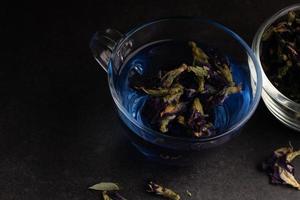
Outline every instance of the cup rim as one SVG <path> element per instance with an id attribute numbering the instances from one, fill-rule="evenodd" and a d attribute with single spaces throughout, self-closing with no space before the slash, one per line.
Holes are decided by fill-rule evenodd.
<path id="1" fill-rule="evenodd" d="M 271 82 L 268 78 L 264 71 L 262 67 L 260 56 L 260 46 L 262 37 L 265 30 L 277 20 L 282 17 L 286 15 L 289 11 L 294 10 L 299 10 L 300 12 L 300 3 L 296 3 L 286 7 L 278 11 L 270 17 L 265 20 L 259 28 L 254 37 L 252 44 L 252 48 L 256 56 L 260 66 L 263 79 L 263 90 L 269 95 L 283 106 L 296 111 L 300 113 L 300 103 L 298 103 L 292 100 L 285 95 L 276 88 Z"/>
<path id="2" fill-rule="evenodd" d="M 167 21 L 176 20 L 183 20 L 187 21 L 190 20 L 197 21 L 200 23 L 205 23 L 210 24 L 220 29 L 229 35 L 239 43 L 247 54 L 249 59 L 253 62 L 255 68 L 256 74 L 256 89 L 252 104 L 246 116 L 241 120 L 235 124 L 229 129 L 222 133 L 214 136 L 205 137 L 201 138 L 190 138 L 178 137 L 167 135 L 162 134 L 159 132 L 144 125 L 139 123 L 133 118 L 131 116 L 123 106 L 117 94 L 111 77 L 112 71 L 111 63 L 109 66 L 108 73 L 108 78 L 110 90 L 114 101 L 118 108 L 126 118 L 132 122 L 136 126 L 140 129 L 144 130 L 149 134 L 156 137 L 160 137 L 166 139 L 176 140 L 186 142 L 203 142 L 212 141 L 225 136 L 238 130 L 247 122 L 254 113 L 257 107 L 260 100 L 262 88 L 262 82 L 261 67 L 253 51 L 243 39 L 237 34 L 228 28 L 223 25 L 212 20 L 198 17 L 176 17 L 172 18 L 164 18 L 151 21 L 135 27 L 126 33 L 125 35 L 114 48 L 109 62 L 111 62 L 116 55 L 117 50 L 121 48 L 124 45 L 125 41 L 138 31 L 150 25 Z"/>

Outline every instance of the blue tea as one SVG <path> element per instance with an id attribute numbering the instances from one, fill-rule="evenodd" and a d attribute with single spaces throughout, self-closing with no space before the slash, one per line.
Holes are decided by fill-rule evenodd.
<path id="1" fill-rule="evenodd" d="M 148 44 L 140 48 L 129 56 L 121 68 L 120 77 L 116 81 L 115 85 L 120 93 L 123 105 L 130 115 L 140 123 L 150 127 L 149 120 L 144 115 L 142 111 L 145 104 L 149 96 L 137 91 L 131 85 L 132 77 L 139 76 L 143 77 L 143 79 L 151 81 L 151 78 L 160 71 L 165 70 L 169 70 L 179 66 L 183 63 L 189 64 L 193 62 L 193 58 L 191 53 L 191 49 L 187 44 L 187 42 L 169 41 L 160 41 Z M 234 81 L 237 84 L 241 84 L 243 90 L 239 93 L 233 94 L 228 96 L 223 103 L 218 105 L 213 108 L 213 123 L 216 130 L 216 135 L 228 130 L 244 116 L 247 114 L 252 99 L 251 86 L 249 79 L 249 74 L 248 69 L 241 64 L 231 59 L 230 55 L 226 56 L 229 61 Z M 204 43 L 201 47 L 207 48 Z"/>

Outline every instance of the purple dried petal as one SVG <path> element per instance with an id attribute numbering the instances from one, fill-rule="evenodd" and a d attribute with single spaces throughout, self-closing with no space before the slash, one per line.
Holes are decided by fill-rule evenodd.
<path id="1" fill-rule="evenodd" d="M 279 169 L 278 171 L 278 166 L 274 166 L 274 167 L 273 171 L 269 173 L 270 181 L 272 184 L 282 184 L 284 183 L 282 179 L 280 178 Z"/>
<path id="2" fill-rule="evenodd" d="M 294 167 L 290 162 L 292 160 L 297 156 L 299 155 L 298 152 L 294 152 L 292 148 L 290 147 L 285 147 L 276 150 L 273 153 L 263 164 L 263 170 L 267 172 L 270 178 L 270 182 L 273 184 L 287 184 L 298 189 L 300 189 L 300 185 L 294 177 L 295 168 Z"/>
<path id="3" fill-rule="evenodd" d="M 190 127 L 193 133 L 193 136 L 198 137 L 205 136 L 209 136 L 215 133 L 213 125 L 208 121 L 208 116 L 204 114 L 202 106 L 199 99 L 197 98 L 195 98 L 192 109 L 192 113 L 189 119 L 187 125 L 188 123 L 189 129 Z"/>

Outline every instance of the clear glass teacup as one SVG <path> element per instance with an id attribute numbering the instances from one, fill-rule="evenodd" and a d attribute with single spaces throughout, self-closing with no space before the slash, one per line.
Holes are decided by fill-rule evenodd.
<path id="1" fill-rule="evenodd" d="M 185 164 L 191 161 L 191 157 L 195 156 L 192 152 L 217 146 L 228 141 L 235 135 L 239 133 L 241 129 L 250 118 L 256 109 L 260 99 L 262 85 L 261 68 L 250 47 L 235 33 L 222 25 L 212 21 L 195 18 L 170 18 L 150 22 L 136 27 L 124 34 L 112 29 L 108 29 L 102 32 L 95 33 L 91 41 L 90 45 L 93 55 L 96 60 L 107 73 L 110 90 L 114 101 L 121 119 L 131 131 L 125 131 L 133 144 L 145 155 L 150 159 L 159 160 L 164 160 L 170 163 L 176 163 Z M 239 101 L 238 97 L 230 101 L 223 103 L 230 105 L 223 112 L 232 112 L 234 117 L 224 120 L 216 119 L 215 123 L 226 123 L 226 128 L 221 131 L 216 135 L 210 137 L 190 138 L 176 137 L 160 133 L 147 125 L 143 123 L 141 114 L 137 110 L 141 107 L 140 100 L 148 96 L 144 96 L 140 97 L 135 95 L 128 86 L 128 75 L 135 73 L 144 74 L 148 69 L 143 59 L 132 62 L 132 58 L 139 52 L 151 45 L 172 41 L 197 41 L 221 50 L 226 55 L 232 59 L 237 70 L 243 72 L 234 74 L 235 79 L 240 81 L 248 95 L 243 95 L 243 101 Z M 152 54 L 163 57 L 159 51 Z M 167 53 L 167 59 L 173 59 Z"/>

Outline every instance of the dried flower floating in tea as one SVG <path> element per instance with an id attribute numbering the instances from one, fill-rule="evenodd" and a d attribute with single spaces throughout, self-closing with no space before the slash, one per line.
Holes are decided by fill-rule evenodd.
<path id="1" fill-rule="evenodd" d="M 300 103 L 300 79 L 298 78 L 300 74 L 300 16 L 296 12 L 290 11 L 287 16 L 283 17 L 270 26 L 263 34 L 262 38 L 261 49 L 261 58 L 263 67 L 266 74 L 272 83 L 285 95 L 289 98 L 299 103 Z"/>
<path id="2" fill-rule="evenodd" d="M 170 189 L 166 188 L 151 181 L 150 181 L 147 186 L 147 192 L 153 193 L 161 196 L 171 200 L 180 200 L 180 196 L 177 193 Z"/>
<path id="3" fill-rule="evenodd" d="M 267 172 L 270 178 L 270 182 L 273 184 L 284 184 L 289 185 L 300 190 L 300 183 L 295 179 L 294 174 L 295 169 L 294 167 L 291 163 L 296 157 L 300 155 L 300 150 L 296 151 L 294 151 L 292 147 L 284 147 L 274 151 L 272 155 L 264 162 L 262 166 L 263 170 Z"/>
<path id="4" fill-rule="evenodd" d="M 190 47 L 191 45 L 193 57 L 194 58 L 193 65 L 197 64 L 198 63 L 208 63 L 208 60 L 209 58 L 206 54 L 201 48 L 197 47 L 197 44 L 195 42 L 191 41 L 192 42 L 189 42 Z"/>
<path id="5" fill-rule="evenodd" d="M 103 200 L 126 200 L 126 198 L 125 198 L 118 193 L 119 189 L 120 190 L 118 185 L 114 183 L 108 182 L 102 182 L 97 184 L 96 184 L 88 188 L 88 189 L 97 191 L 102 192 L 102 196 Z"/>
<path id="6" fill-rule="evenodd" d="M 172 84 L 175 78 L 176 78 L 188 68 L 186 64 L 182 64 L 180 67 L 170 71 L 165 74 L 162 78 L 162 86 L 165 88 L 169 88 Z"/>
<path id="7" fill-rule="evenodd" d="M 191 48 L 192 57 L 193 57 L 192 65 L 183 64 L 168 71 L 160 72 L 158 77 L 154 78 L 156 81 L 153 87 L 149 86 L 149 81 L 143 84 L 140 80 L 138 85 L 130 85 L 135 89 L 149 96 L 143 109 L 151 125 L 162 133 L 170 135 L 188 137 L 196 137 L 211 136 L 217 133 L 213 124 L 213 110 L 215 106 L 222 104 L 227 97 L 232 94 L 242 92 L 242 86 L 235 84 L 228 59 L 224 56 L 212 49 L 206 52 L 202 49 L 194 42 L 187 43 Z"/>

